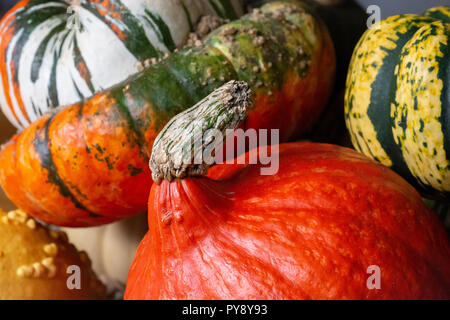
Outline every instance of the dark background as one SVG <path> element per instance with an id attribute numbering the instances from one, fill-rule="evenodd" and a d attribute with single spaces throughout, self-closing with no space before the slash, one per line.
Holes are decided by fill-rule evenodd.
<path id="1" fill-rule="evenodd" d="M 404 13 L 422 13 L 429 8 L 440 6 L 450 6 L 450 0 L 357 0 L 365 10 L 369 5 L 378 5 L 381 10 L 381 15 L 383 19 L 389 16 Z"/>
<path id="2" fill-rule="evenodd" d="M 1 0 L 0 5 L 0 13 L 3 15 L 6 10 L 7 10 L 14 5 L 17 1 L 13 0 Z"/>

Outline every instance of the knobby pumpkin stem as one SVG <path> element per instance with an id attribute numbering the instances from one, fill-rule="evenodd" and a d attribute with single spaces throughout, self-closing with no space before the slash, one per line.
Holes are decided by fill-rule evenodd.
<path id="1" fill-rule="evenodd" d="M 237 128 L 247 116 L 252 104 L 250 87 L 247 83 L 233 80 L 222 86 L 191 108 L 175 116 L 164 128 L 155 140 L 149 165 L 152 172 L 152 179 L 158 184 L 164 179 L 170 182 L 174 180 L 189 177 L 206 175 L 210 166 L 215 164 L 204 157 L 204 149 L 215 150 L 224 143 L 232 130 Z"/>

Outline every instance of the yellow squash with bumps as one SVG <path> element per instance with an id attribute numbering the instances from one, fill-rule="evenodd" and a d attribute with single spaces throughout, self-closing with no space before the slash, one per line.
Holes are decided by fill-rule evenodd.
<path id="1" fill-rule="evenodd" d="M 93 272 L 89 258 L 85 253 L 77 251 L 75 247 L 68 242 L 66 234 L 46 228 L 22 211 L 18 210 L 7 213 L 0 210 L 0 300 L 54 300 L 77 299 L 106 299 L 106 289 Z M 72 288 L 70 276 L 75 273 L 68 272 L 70 266 L 79 266 L 80 288 Z"/>

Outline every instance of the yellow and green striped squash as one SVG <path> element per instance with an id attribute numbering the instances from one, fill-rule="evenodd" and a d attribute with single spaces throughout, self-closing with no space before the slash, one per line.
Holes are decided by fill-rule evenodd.
<path id="1" fill-rule="evenodd" d="M 139 63 L 151 58 L 159 58 L 185 45 L 189 34 L 202 16 L 208 15 L 219 16 L 225 19 L 235 20 L 243 14 L 243 0 L 21 0 L 0 20 L 0 107 L 6 116 L 15 127 L 22 129 L 51 109 L 80 102 L 89 98 L 96 94 L 122 82 L 139 72 Z"/>
<path id="2" fill-rule="evenodd" d="M 449 42 L 450 30 L 450 7 L 440 7 L 431 9 L 422 16 L 409 14 L 389 17 L 366 31 L 354 51 L 347 80 L 345 102 L 346 123 L 354 146 L 361 152 L 395 170 L 414 185 L 427 196 L 450 198 L 450 50 Z"/>

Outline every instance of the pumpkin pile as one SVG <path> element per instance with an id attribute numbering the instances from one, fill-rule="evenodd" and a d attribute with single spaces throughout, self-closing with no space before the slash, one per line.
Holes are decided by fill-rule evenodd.
<path id="1" fill-rule="evenodd" d="M 111 260 L 123 270 L 142 235 L 142 212 L 148 221 L 148 229 L 136 252 L 126 280 L 125 299 L 450 299 L 450 240 L 437 214 L 424 203 L 423 196 L 448 200 L 446 109 L 448 105 L 448 45 L 450 8 L 433 8 L 423 16 L 405 15 L 388 18 L 367 31 L 356 46 L 348 73 L 344 105 L 339 103 L 354 41 L 362 34 L 354 26 L 366 18 L 358 6 L 339 1 L 266 0 L 245 14 L 242 0 L 161 1 L 53 0 L 22 0 L 0 22 L 0 106 L 12 124 L 21 130 L 0 149 L 0 185 L 15 205 L 43 223 L 59 227 L 80 228 L 69 233 L 96 258 L 110 278 L 125 281 L 124 272 L 104 267 Z M 295 141 L 310 136 L 323 136 L 327 126 L 332 133 L 343 114 L 356 151 L 339 145 Z M 245 148 L 222 163 L 220 152 L 229 151 L 235 132 L 277 132 L 277 139 L 254 144 L 244 139 Z M 107 257 L 114 243 L 123 248 L 112 258 Z M 129 217 L 136 217 L 127 229 L 122 223 Z M 354 30 L 345 36 L 338 30 Z M 342 136 L 323 139 L 341 141 Z"/>

